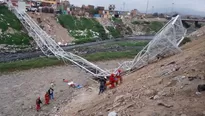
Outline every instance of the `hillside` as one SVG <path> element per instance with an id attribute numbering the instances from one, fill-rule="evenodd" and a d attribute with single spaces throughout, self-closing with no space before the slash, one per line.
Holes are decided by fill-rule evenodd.
<path id="1" fill-rule="evenodd" d="M 67 44 L 72 42 L 74 39 L 74 38 L 70 36 L 67 30 L 68 29 L 63 28 L 57 21 L 57 19 L 54 14 L 48 13 L 34 13 L 28 12 L 28 13 L 40 27 L 50 35 L 55 41 L 61 45 L 67 45 Z"/>
<path id="2" fill-rule="evenodd" d="M 151 35 L 155 34 L 165 25 L 167 20 L 163 19 L 157 19 L 153 18 L 147 19 L 134 19 L 136 18 L 130 19 L 124 18 L 123 21 L 123 23 L 129 25 L 130 29 L 131 28 L 133 32 L 133 34 L 138 35 L 148 35 L 152 34 Z"/>
<path id="3" fill-rule="evenodd" d="M 88 42 L 97 41 L 114 38 L 118 38 L 123 37 L 127 35 L 139 35 L 154 34 L 160 30 L 163 27 L 164 23 L 164 22 L 155 21 L 151 21 L 147 22 L 145 21 L 137 23 L 139 21 L 132 22 L 132 20 L 130 19 L 110 18 L 112 19 L 102 18 L 91 18 L 77 17 L 69 15 L 59 15 L 58 18 L 59 22 L 63 27 L 67 29 L 70 35 L 75 38 L 74 42 L 77 43 L 84 43 Z"/>
<path id="4" fill-rule="evenodd" d="M 58 16 L 59 23 L 65 28 L 67 29 L 71 36 L 75 38 L 74 42 L 77 43 L 81 43 L 90 42 L 98 40 L 103 40 L 108 39 L 108 36 L 105 31 L 102 25 L 93 18 L 90 19 L 82 17 L 76 17 L 69 15 L 62 15 Z"/>
<path id="5" fill-rule="evenodd" d="M 114 111 L 118 113 L 118 116 L 184 116 L 201 116 L 205 115 L 205 104 L 204 100 L 205 92 L 203 92 L 199 95 L 195 94 L 197 90 L 197 85 L 205 83 L 205 40 L 204 42 L 205 36 L 204 36 L 199 39 L 187 44 L 182 47 L 183 52 L 174 56 L 167 58 L 153 64 L 151 64 L 129 75 L 122 77 L 124 78 L 124 82 L 116 88 L 111 90 L 107 91 L 101 95 L 97 95 L 99 89 L 94 89 L 82 91 L 75 98 L 59 111 L 58 115 L 71 116 L 69 115 L 84 116 L 96 116 L 98 115 L 103 116 L 107 116 L 108 112 Z"/>
<path id="6" fill-rule="evenodd" d="M 0 46 L 10 45 L 5 48 L 0 47 L 0 52 L 7 51 L 4 49 L 8 49 L 12 46 L 11 45 L 16 48 L 16 50 L 18 49 L 22 49 L 28 47 L 29 44 L 30 46 L 30 40 L 32 40 L 24 30 L 23 26 L 13 13 L 9 11 L 7 7 L 3 6 L 0 6 Z"/>
<path id="7" fill-rule="evenodd" d="M 81 44 L 84 43 L 98 41 L 115 38 L 119 38 L 123 37 L 127 35 L 134 35 L 153 34 L 153 29 L 156 33 L 163 25 L 163 24 L 155 22 L 148 24 L 141 23 L 137 25 L 133 24 L 129 19 L 129 24 L 122 19 L 118 18 L 113 18 L 109 19 L 103 18 L 90 18 L 80 17 L 68 15 L 63 15 L 55 16 L 55 14 L 43 13 L 35 13 L 27 12 L 39 26 L 45 31 L 60 45 L 67 45 L 71 43 Z M 32 38 L 30 38 L 20 22 L 13 13 L 8 10 L 5 6 L 0 6 L 0 44 L 1 44 L 0 48 L 3 49 L 1 52 L 9 52 L 15 50 L 12 52 L 20 51 L 23 49 L 28 48 L 32 50 L 31 46 L 36 47 L 34 42 L 32 42 Z M 134 29 L 138 27 L 140 29 Z M 7 46 L 11 44 L 13 46 Z"/>

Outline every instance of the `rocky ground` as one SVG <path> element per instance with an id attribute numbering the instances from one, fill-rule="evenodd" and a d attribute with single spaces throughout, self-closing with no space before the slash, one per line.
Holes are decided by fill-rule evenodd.
<path id="1" fill-rule="evenodd" d="M 202 27 L 196 31 L 192 32 L 189 36 L 189 37 L 193 37 L 196 38 L 201 36 L 205 34 L 205 26 Z"/>
<path id="2" fill-rule="evenodd" d="M 77 96 L 68 103 L 66 107 L 60 109 L 56 115 L 61 116 L 107 116 L 108 113 L 113 111 L 117 112 L 118 116 L 205 116 L 205 103 L 204 101 L 205 91 L 200 94 L 196 94 L 197 90 L 197 85 L 205 83 L 205 37 L 201 37 L 201 38 L 190 43 L 188 43 L 182 47 L 183 52 L 174 56 L 167 58 L 153 64 L 151 64 L 139 70 L 134 73 L 124 76 L 124 82 L 116 88 L 108 91 L 101 95 L 97 95 L 97 91 L 83 91 Z"/>
<path id="3" fill-rule="evenodd" d="M 0 74 L 0 116 L 44 116 L 55 115 L 60 109 L 66 105 L 72 100 L 80 98 L 74 96 L 77 96 L 82 93 L 92 91 L 95 95 L 98 90 L 98 84 L 94 81 L 90 79 L 91 75 L 86 73 L 82 70 L 72 65 L 66 66 L 59 66 L 28 70 L 24 71 L 17 71 L 12 73 L 8 73 Z M 54 88 L 54 94 L 55 100 L 51 100 L 50 104 L 42 106 L 42 111 L 36 113 L 35 106 L 35 101 L 38 96 L 40 96 L 44 104 L 44 96 L 45 92 L 49 89 L 51 81 L 55 84 Z M 118 62 L 122 62 L 124 60 L 118 60 L 118 61 L 96 62 L 100 66 L 108 69 L 112 69 L 118 65 Z M 84 87 L 80 89 L 76 89 L 69 87 L 66 82 L 64 84 L 63 79 L 66 79 L 70 81 L 73 81 L 83 86 Z"/>

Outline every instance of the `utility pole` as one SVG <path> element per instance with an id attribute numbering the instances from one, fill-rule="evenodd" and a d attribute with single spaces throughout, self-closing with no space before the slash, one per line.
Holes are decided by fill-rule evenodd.
<path id="1" fill-rule="evenodd" d="M 172 14 L 174 10 L 174 3 L 172 3 Z"/>
<path id="2" fill-rule="evenodd" d="M 123 2 L 123 11 L 125 11 L 125 2 Z"/>
<path id="3" fill-rule="evenodd" d="M 154 14 L 154 6 L 152 6 L 152 14 Z"/>
<path id="4" fill-rule="evenodd" d="M 146 13 L 147 14 L 149 4 L 149 0 L 147 0 L 147 2 Z"/>

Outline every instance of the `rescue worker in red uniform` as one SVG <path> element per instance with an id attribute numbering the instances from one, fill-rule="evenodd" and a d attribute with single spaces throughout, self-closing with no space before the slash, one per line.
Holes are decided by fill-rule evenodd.
<path id="1" fill-rule="evenodd" d="M 36 110 L 39 111 L 41 109 L 40 104 L 43 102 L 39 99 L 41 98 L 39 96 L 36 101 Z"/>
<path id="2" fill-rule="evenodd" d="M 45 103 L 46 105 L 49 104 L 50 97 L 48 92 L 46 92 L 45 97 Z"/>
<path id="3" fill-rule="evenodd" d="M 122 79 L 121 72 L 122 72 L 119 68 L 116 75 L 117 79 L 118 82 L 119 80 L 121 84 L 122 83 Z M 119 83 L 117 82 L 116 82 L 117 84 Z"/>
<path id="4" fill-rule="evenodd" d="M 115 75 L 113 74 L 112 73 L 109 79 L 111 87 L 109 88 L 114 88 L 115 86 L 115 81 L 116 83 L 115 79 Z"/>

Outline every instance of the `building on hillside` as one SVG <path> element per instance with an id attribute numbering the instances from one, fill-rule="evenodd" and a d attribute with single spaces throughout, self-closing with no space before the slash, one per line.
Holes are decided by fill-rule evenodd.
<path id="1" fill-rule="evenodd" d="M 55 0 L 40 0 L 38 1 L 42 1 L 40 2 L 47 4 L 45 3 L 50 4 L 56 4 L 57 1 Z"/>
<path id="2" fill-rule="evenodd" d="M 69 1 L 65 1 L 61 2 L 61 3 L 63 7 L 63 11 L 64 10 L 70 11 L 70 6 L 71 6 Z"/>
<path id="3" fill-rule="evenodd" d="M 87 16 L 88 15 L 90 16 L 88 17 L 93 17 L 93 13 L 95 9 L 95 6 L 93 5 L 89 5 L 85 8 L 87 8 L 85 11 Z"/>
<path id="4" fill-rule="evenodd" d="M 80 16 L 84 16 L 89 17 L 91 13 L 94 8 L 94 6 L 93 5 L 89 5 L 87 6 L 83 5 L 80 7 L 72 5 L 71 4 L 70 10 L 72 15 Z"/>
<path id="5" fill-rule="evenodd" d="M 114 11 L 115 10 L 115 6 L 116 5 L 112 4 L 111 5 L 110 4 L 108 8 L 109 10 L 110 11 Z"/>
<path id="6" fill-rule="evenodd" d="M 113 17 L 120 18 L 130 15 L 130 12 L 128 11 L 116 11 L 104 10 L 103 18 L 104 17 L 105 18 L 109 18 Z"/>
<path id="7" fill-rule="evenodd" d="M 131 14 L 130 12 L 131 17 L 135 17 L 141 14 L 139 12 L 137 9 L 135 9 L 131 10 Z"/>
<path id="8" fill-rule="evenodd" d="M 88 9 L 87 8 L 87 6 L 83 5 L 82 5 L 81 9 L 84 10 Z"/>
<path id="9" fill-rule="evenodd" d="M 70 2 L 66 0 L 67 1 L 64 1 L 56 0 L 56 4 L 57 2 L 56 6 L 56 10 L 61 12 L 63 14 L 70 14 L 71 6 Z"/>
<path id="10" fill-rule="evenodd" d="M 88 5 L 87 7 L 89 8 L 87 9 L 94 10 L 95 6 L 94 8 L 94 5 Z"/>
<path id="11" fill-rule="evenodd" d="M 73 7 L 71 13 L 72 11 L 72 15 L 79 15 L 81 10 L 81 7 L 75 6 Z"/>
<path id="12" fill-rule="evenodd" d="M 97 8 L 96 8 L 98 12 L 98 13 L 101 17 L 102 15 L 103 17 L 104 11 L 105 8 L 102 6 L 97 6 Z"/>
<path id="13" fill-rule="evenodd" d="M 110 10 L 104 10 L 104 12 L 103 17 L 106 18 L 111 18 L 112 16 L 112 14 L 110 14 Z"/>

